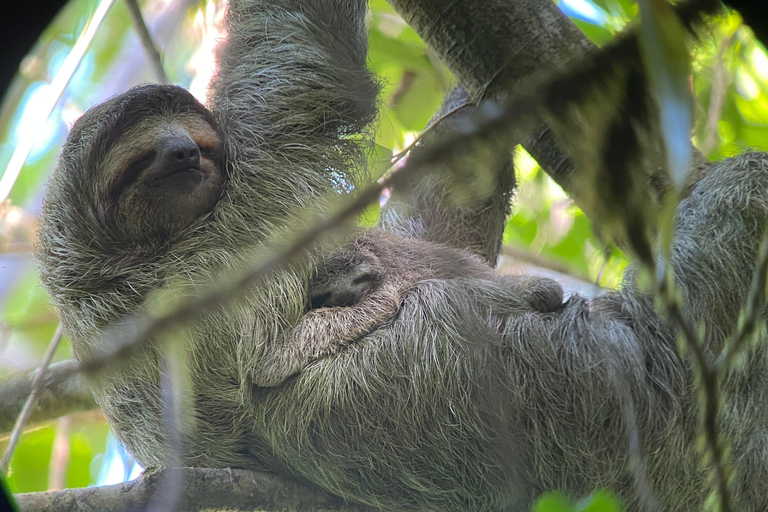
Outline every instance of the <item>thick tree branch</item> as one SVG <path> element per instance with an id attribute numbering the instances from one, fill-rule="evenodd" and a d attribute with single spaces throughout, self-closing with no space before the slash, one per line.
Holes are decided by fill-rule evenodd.
<path id="1" fill-rule="evenodd" d="M 365 512 L 370 508 L 344 503 L 340 498 L 332 497 L 314 488 L 266 473 L 229 469 L 187 468 L 163 468 L 145 471 L 139 479 L 115 485 L 15 495 L 19 505 L 24 512 L 52 512 L 78 510 L 97 510 L 101 512 L 131 512 L 148 510 L 158 495 L 164 491 L 166 479 L 177 477 L 180 471 L 182 480 L 181 493 L 175 507 L 176 512 L 187 512 L 210 510 L 265 511 L 316 511 Z"/>
<path id="2" fill-rule="evenodd" d="M 474 102 L 486 99 L 502 100 L 513 94 L 535 73 L 558 69 L 594 50 L 594 46 L 551 0 L 530 0 L 511 2 L 507 0 L 489 0 L 482 2 L 467 0 L 389 0 L 389 2 L 443 60 L 457 77 Z M 523 145 L 542 167 L 594 221 L 595 214 L 590 203 L 583 197 L 588 194 L 569 155 L 570 151 L 555 140 L 548 128 L 531 126 L 527 132 L 533 134 Z M 648 169 L 648 181 L 660 196 L 670 186 L 667 176 L 658 169 Z M 697 169 L 703 166 L 702 156 L 697 153 L 695 165 Z"/>
<path id="3" fill-rule="evenodd" d="M 97 408 L 83 376 L 75 372 L 77 364 L 73 359 L 51 365 L 46 372 L 44 378 L 44 383 L 28 421 L 32 423 L 53 419 L 65 414 Z M 11 430 L 16 420 L 32 390 L 33 382 L 38 370 L 27 372 L 12 376 L 0 383 L 0 432 L 7 432 Z"/>
<path id="4" fill-rule="evenodd" d="M 515 2 L 504 0 L 490 0 L 483 2 L 460 0 L 447 3 L 441 0 L 389 0 L 389 2 L 451 69 L 472 100 L 477 102 L 486 99 L 498 100 L 506 97 L 526 78 L 544 69 L 561 67 L 591 50 L 594 46 L 551 0 L 531 0 Z M 532 129 L 533 134 L 524 146 L 553 178 L 569 193 L 574 166 L 568 156 L 557 145 L 546 126 Z"/>

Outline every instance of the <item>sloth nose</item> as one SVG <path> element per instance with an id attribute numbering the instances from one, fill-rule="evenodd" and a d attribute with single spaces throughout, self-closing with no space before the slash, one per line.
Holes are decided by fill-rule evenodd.
<path id="1" fill-rule="evenodd" d="M 166 175 L 192 168 L 197 169 L 200 167 L 200 152 L 198 147 L 194 141 L 189 137 L 185 135 L 176 135 L 178 136 L 168 137 L 161 142 L 159 150 L 161 166 L 167 171 Z"/>
<path id="2" fill-rule="evenodd" d="M 164 187 L 193 186 L 199 183 L 202 178 L 200 163 L 201 157 L 199 149 L 195 142 L 185 133 L 177 133 L 159 139 L 155 145 L 156 157 L 150 170 L 146 177 L 146 183 L 152 187 Z"/>

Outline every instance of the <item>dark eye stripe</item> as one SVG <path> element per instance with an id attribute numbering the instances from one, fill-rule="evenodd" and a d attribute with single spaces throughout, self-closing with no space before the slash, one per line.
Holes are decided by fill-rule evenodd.
<path id="1" fill-rule="evenodd" d="M 368 282 L 373 282 L 376 277 L 377 276 L 372 273 L 367 273 L 355 278 L 352 282 L 352 284 L 356 285 Z"/>
<path id="2" fill-rule="evenodd" d="M 156 156 L 156 152 L 152 150 L 128 164 L 114 184 L 111 189 L 110 196 L 115 199 L 121 195 L 132 183 L 136 181 L 141 172 L 151 165 Z"/>
<path id="3" fill-rule="evenodd" d="M 222 151 L 220 147 L 207 147 L 198 145 L 200 152 L 202 157 L 215 162 L 218 162 L 222 155 Z"/>

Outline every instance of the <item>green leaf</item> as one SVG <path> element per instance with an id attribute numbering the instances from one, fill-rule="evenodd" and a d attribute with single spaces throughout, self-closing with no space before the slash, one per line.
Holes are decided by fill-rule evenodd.
<path id="1" fill-rule="evenodd" d="M 405 128 L 414 131 L 419 131 L 424 128 L 441 104 L 443 91 L 442 85 L 433 73 L 416 73 L 404 86 L 404 91 L 398 95 L 398 100 L 393 110 Z"/>
<path id="2" fill-rule="evenodd" d="M 575 503 L 565 495 L 559 492 L 551 492 L 545 494 L 537 500 L 532 509 L 532 512 L 622 512 L 620 500 L 610 491 L 601 490 L 594 493 L 588 497 Z"/>
<path id="3" fill-rule="evenodd" d="M 12 456 L 8 476 L 8 485 L 14 493 L 46 491 L 48 487 L 48 471 L 55 434 L 53 426 L 46 427 L 24 433 Z"/>
<path id="4" fill-rule="evenodd" d="M 580 512 L 621 512 L 623 509 L 620 501 L 611 491 L 601 490 L 594 493 L 590 496 L 579 502 L 577 506 L 574 510 Z"/>
<path id="5" fill-rule="evenodd" d="M 594 43 L 598 46 L 601 46 L 613 39 L 614 35 L 612 31 L 606 28 L 596 24 L 577 19 L 571 19 L 581 31 Z"/>
<path id="6" fill-rule="evenodd" d="M 534 240 L 538 231 L 537 221 L 531 216 L 529 212 L 518 212 L 506 223 L 503 239 L 504 243 L 516 245 L 523 247 L 528 247 Z"/>
<path id="7" fill-rule="evenodd" d="M 372 177 L 376 180 L 383 175 L 391 166 L 393 157 L 393 153 L 391 149 L 376 143 L 373 150 L 369 156 L 369 168 L 371 169 Z"/>
<path id="8" fill-rule="evenodd" d="M 574 508 L 570 499 L 561 493 L 555 492 L 545 494 L 537 500 L 532 509 L 532 512 L 575 512 L 576 509 Z"/>
<path id="9" fill-rule="evenodd" d="M 369 61 L 372 67 L 377 68 L 384 62 L 390 63 L 395 62 L 409 70 L 431 72 L 434 66 L 426 56 L 424 52 L 425 47 L 395 39 L 382 34 L 379 30 L 373 28 L 369 33 Z"/>

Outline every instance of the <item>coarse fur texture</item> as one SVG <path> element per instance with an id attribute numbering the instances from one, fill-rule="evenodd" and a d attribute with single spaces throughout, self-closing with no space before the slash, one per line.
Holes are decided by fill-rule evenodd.
<path id="1" fill-rule="evenodd" d="M 259 369 L 253 372 L 254 384 L 265 387 L 278 385 L 299 372 L 308 364 L 337 352 L 364 336 L 386 325 L 396 317 L 405 294 L 419 283 L 430 280 L 449 280 L 461 278 L 474 278 L 486 281 L 493 281 L 499 286 L 505 288 L 512 299 L 506 308 L 519 314 L 530 312 L 550 313 L 560 308 L 563 301 L 562 287 L 552 279 L 533 275 L 496 275 L 489 265 L 474 254 L 441 244 L 407 238 L 376 229 L 369 229 L 345 248 L 322 259 L 310 280 L 309 291 L 312 310 L 299 321 L 298 325 L 265 351 L 259 365 Z"/>
<path id="2" fill-rule="evenodd" d="M 640 508 L 630 469 L 625 412 L 631 404 L 644 453 L 650 488 L 664 511 L 701 511 L 708 492 L 696 449 L 698 420 L 693 371 L 677 352 L 676 333 L 653 308 L 653 299 L 637 289 L 631 271 L 622 289 L 589 302 L 576 295 L 551 313 L 521 308 L 521 297 L 495 278 L 465 277 L 419 281 L 402 294 L 396 315 L 340 351 L 309 363 L 299 374 L 276 387 L 257 386 L 264 354 L 302 320 L 309 298 L 306 284 L 313 268 L 312 258 L 272 275 L 240 299 L 183 328 L 190 380 L 182 432 L 182 452 L 173 458 L 161 406 L 161 339 L 146 346 L 140 354 L 94 379 L 94 393 L 116 434 L 145 467 L 171 461 L 197 466 L 267 469 L 307 480 L 345 498 L 391 510 L 524 511 L 544 491 L 557 488 L 578 497 L 604 486 L 622 495 L 630 512 Z M 364 0 L 231 0 L 228 35 L 208 112 L 180 88 L 144 85 L 91 110 L 73 128 L 46 197 L 37 251 L 41 278 L 60 313 L 78 359 L 93 353 L 105 328 L 139 309 L 151 310 L 158 293 L 198 293 L 242 266 L 251 249 L 286 227 L 288 215 L 351 183 L 362 166 L 366 129 L 375 112 L 376 87 L 365 68 Z M 768 154 L 750 153 L 718 163 L 678 207 L 671 261 L 687 312 L 702 329 L 709 356 L 716 355 L 734 328 L 749 285 L 759 240 L 768 219 Z M 221 145 L 221 191 L 211 207 L 206 195 L 165 231 L 149 236 L 118 221 L 137 209 L 102 201 L 110 187 L 104 157 L 119 142 L 125 126 L 150 118 L 171 124 L 190 113 L 214 127 Z M 762 337 L 721 383 L 726 399 L 719 419 L 737 472 L 731 486 L 743 511 L 768 511 L 768 369 Z M 149 211 L 146 226 L 163 223 Z"/>
<path id="3" fill-rule="evenodd" d="M 37 256 L 41 279 L 61 315 L 77 358 L 87 358 L 97 349 L 101 331 L 134 311 L 172 296 L 197 293 L 219 283 L 222 277 L 239 270 L 250 255 L 278 229 L 290 231 L 289 218 L 327 195 L 351 186 L 362 172 L 370 139 L 364 136 L 375 115 L 378 87 L 366 67 L 365 1 L 231 1 L 228 42 L 218 56 L 219 72 L 213 83 L 210 112 L 181 87 L 157 85 L 139 86 L 90 110 L 74 125 L 48 188 L 38 237 Z M 180 463 L 201 466 L 265 467 L 265 463 L 244 448 L 252 426 L 244 396 L 250 374 L 262 351 L 286 328 L 296 323 L 305 309 L 309 266 L 298 264 L 279 273 L 230 308 L 207 315 L 186 330 L 194 407 L 183 433 L 185 451 Z M 224 182 L 215 206 L 167 232 L 152 237 L 128 228 L 109 193 L 115 177 L 107 172 L 115 164 L 104 159 L 116 148 L 131 142 L 123 136 L 137 125 L 173 124 L 192 114 L 215 128 L 222 146 L 221 170 Z M 96 376 L 93 391 L 116 433 L 146 467 L 166 460 L 159 388 L 159 347 L 150 347 L 117 370 Z"/>
<path id="4" fill-rule="evenodd" d="M 550 313 L 520 312 L 518 297 L 495 281 L 467 278 L 421 282 L 405 293 L 396 319 L 335 354 L 310 364 L 295 379 L 273 390 L 255 389 L 255 401 L 260 412 L 257 429 L 282 461 L 291 461 L 292 470 L 340 495 L 391 510 L 526 510 L 540 493 L 556 488 L 580 497 L 598 488 L 611 488 L 623 498 L 628 511 L 642 510 L 629 460 L 626 412 L 631 404 L 647 468 L 649 488 L 664 511 L 700 511 L 709 493 L 697 448 L 698 410 L 692 366 L 678 355 L 676 333 L 654 309 L 653 298 L 638 290 L 631 270 L 622 289 L 590 301 L 573 295 L 562 308 Z M 735 326 L 749 286 L 758 243 L 768 219 L 768 154 L 751 152 L 714 165 L 678 209 L 671 261 L 688 315 L 702 328 L 709 358 L 718 353 Z M 731 487 L 740 509 L 755 512 L 768 508 L 768 414 L 763 406 L 768 390 L 765 347 L 756 343 L 720 384 L 727 400 L 718 419 L 736 471 Z"/>

